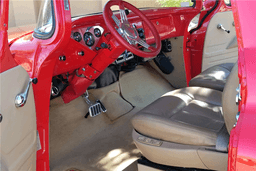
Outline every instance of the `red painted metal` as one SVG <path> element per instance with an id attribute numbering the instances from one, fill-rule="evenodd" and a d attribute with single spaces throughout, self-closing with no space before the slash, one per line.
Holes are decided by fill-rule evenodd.
<path id="1" fill-rule="evenodd" d="M 54 76 L 72 71 L 82 66 L 90 63 L 97 54 L 97 53 L 90 49 L 86 46 L 70 38 L 67 46 L 63 52 L 62 55 L 66 57 L 66 60 L 64 61 L 57 60 L 56 63 L 53 74 Z M 84 51 L 84 56 L 80 56 L 79 53 L 80 52 Z"/>
<path id="2" fill-rule="evenodd" d="M 254 15 L 255 11 L 256 1 L 252 1 L 234 0 L 232 3 L 232 7 L 234 18 L 235 24 L 238 43 L 238 47 L 239 59 L 238 58 L 239 74 L 238 74 L 241 87 L 241 101 L 239 104 L 240 116 L 237 123 L 236 127 L 232 128 L 230 139 L 231 145 L 230 143 L 229 161 L 229 165 L 228 170 L 231 171 L 236 170 L 240 171 L 249 170 L 256 170 L 256 159 L 255 155 L 256 151 L 256 145 L 255 141 L 256 137 L 255 133 L 256 125 L 256 114 L 255 116 L 256 108 L 255 100 L 256 94 L 255 88 L 256 82 L 255 75 L 256 51 L 255 38 L 256 34 L 254 30 L 256 23 L 255 24 L 256 15 Z"/>
<path id="3" fill-rule="evenodd" d="M 119 55 L 123 53 L 125 49 L 114 39 L 112 39 L 106 44 L 109 44 L 111 48 L 105 49 L 100 50 L 96 57 L 91 61 L 90 65 L 86 65 L 81 67 L 77 70 L 77 74 L 75 73 L 72 80 L 69 84 L 71 84 L 65 90 L 62 94 L 62 97 L 65 103 L 67 103 L 76 98 L 82 95 L 95 79 L 112 63 L 119 57 Z M 77 75 L 83 75 L 82 77 L 78 77 Z M 84 69 L 86 71 L 83 71 L 83 67 Z"/>
<path id="4" fill-rule="evenodd" d="M 189 47 L 189 51 L 190 53 L 187 58 L 192 62 L 190 63 L 188 62 L 186 66 L 189 70 L 190 67 L 191 74 L 191 78 L 192 78 L 201 73 L 202 65 L 202 60 L 203 52 L 205 37 L 208 25 L 211 19 L 216 13 L 220 12 L 231 11 L 231 7 L 226 5 L 224 1 L 225 0 L 220 0 L 218 4 L 218 5 L 214 11 L 212 11 L 210 15 L 208 15 L 201 27 L 190 35 L 187 35 L 190 37 L 184 37 L 184 41 L 185 43 L 186 39 L 191 43 L 191 47 Z M 202 20 L 203 16 L 205 16 L 209 10 L 213 7 L 216 1 L 208 0 L 204 2 L 204 6 L 206 6 L 206 10 L 202 11 L 200 15 L 199 22 Z M 187 82 L 191 81 L 187 78 Z"/>
<path id="5" fill-rule="evenodd" d="M 0 73 L 1 73 L 14 67 L 18 65 L 17 64 L 14 60 L 10 52 L 10 50 L 8 44 L 8 32 L 7 34 L 8 26 L 8 19 L 9 5 L 9 1 L 0 1 L 0 63 L 1 61 L 0 69 Z"/>

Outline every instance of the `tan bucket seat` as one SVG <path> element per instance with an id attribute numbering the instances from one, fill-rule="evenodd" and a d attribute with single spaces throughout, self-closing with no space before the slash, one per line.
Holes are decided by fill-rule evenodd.
<path id="1" fill-rule="evenodd" d="M 133 138 L 137 148 L 141 151 L 142 155 L 152 162 L 164 165 L 172 166 L 218 170 L 227 170 L 229 133 L 236 121 L 235 117 L 238 111 L 238 108 L 235 101 L 236 89 L 238 86 L 238 69 L 237 64 L 235 64 L 228 79 L 223 92 L 207 88 L 197 87 L 188 87 L 172 91 L 166 94 L 139 112 L 132 118 L 132 122 L 134 129 L 133 134 Z"/>
<path id="2" fill-rule="evenodd" d="M 234 63 L 223 63 L 225 64 L 221 64 L 213 66 L 207 69 L 201 73 L 190 80 L 189 84 L 190 88 L 192 86 L 204 87 L 213 89 L 221 91 L 223 91 L 225 85 L 228 77 L 234 65 Z"/>

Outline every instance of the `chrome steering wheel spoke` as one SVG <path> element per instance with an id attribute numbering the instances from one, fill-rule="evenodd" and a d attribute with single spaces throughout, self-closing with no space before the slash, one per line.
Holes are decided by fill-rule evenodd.
<path id="1" fill-rule="evenodd" d="M 129 24 L 127 16 L 124 9 L 120 9 L 120 12 L 121 22 L 125 24 Z"/>
<path id="2" fill-rule="evenodd" d="M 125 12 L 125 8 L 123 3 L 121 0 L 119 3 L 120 14 L 121 22 L 113 13 L 112 18 L 117 26 L 118 26 L 117 32 L 131 45 L 135 45 L 139 44 L 143 47 L 149 50 L 152 50 L 150 46 L 145 41 L 140 38 L 135 25 L 131 25 L 128 20 L 128 18 Z"/>
<path id="3" fill-rule="evenodd" d="M 139 37 L 135 40 L 136 42 L 136 43 L 140 44 L 142 46 L 147 49 L 149 49 L 150 45 L 149 45 L 143 40 Z"/>
<path id="4" fill-rule="evenodd" d="M 127 16 L 125 12 L 125 8 L 123 2 L 121 1 L 120 0 L 119 5 L 120 12 L 121 22 L 124 24 L 129 24 Z"/>
<path id="5" fill-rule="evenodd" d="M 118 27 L 120 28 L 120 22 L 118 18 L 117 18 L 113 13 L 112 18 Z"/>

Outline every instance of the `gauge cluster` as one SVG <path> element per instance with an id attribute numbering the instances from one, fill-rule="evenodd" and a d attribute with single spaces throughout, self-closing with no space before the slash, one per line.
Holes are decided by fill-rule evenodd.
<path id="1" fill-rule="evenodd" d="M 71 37 L 76 41 L 82 44 L 87 46 L 88 47 L 93 50 L 96 46 L 104 31 L 104 29 L 102 27 L 98 26 L 92 26 L 90 27 L 84 28 L 80 28 L 73 30 Z"/>

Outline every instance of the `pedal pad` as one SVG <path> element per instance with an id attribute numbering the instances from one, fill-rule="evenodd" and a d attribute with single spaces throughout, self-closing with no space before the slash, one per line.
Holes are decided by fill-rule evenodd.
<path id="1" fill-rule="evenodd" d="M 83 96 L 84 99 L 89 106 L 89 111 L 85 116 L 86 119 L 89 115 L 92 117 L 94 117 L 102 113 L 103 111 L 104 113 L 108 111 L 106 109 L 105 107 L 100 100 L 96 100 L 96 101 L 97 102 L 93 103 L 89 100 L 89 96 L 88 91 L 86 91 Z"/>
<path id="2" fill-rule="evenodd" d="M 89 107 L 89 113 L 91 117 L 94 117 L 100 114 L 101 114 L 102 110 L 101 108 L 101 104 L 99 103 L 95 103 L 95 104 Z"/>

